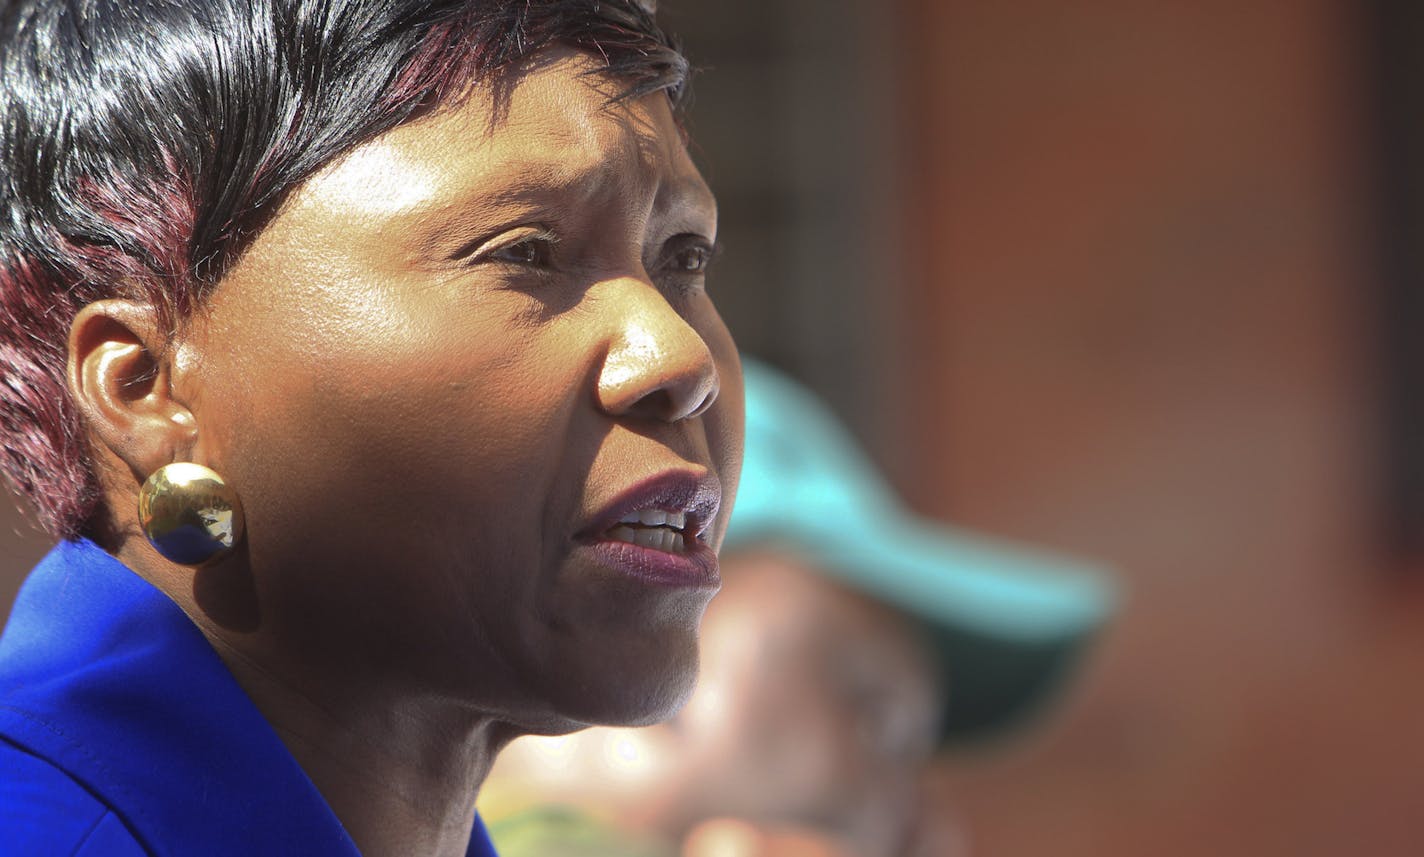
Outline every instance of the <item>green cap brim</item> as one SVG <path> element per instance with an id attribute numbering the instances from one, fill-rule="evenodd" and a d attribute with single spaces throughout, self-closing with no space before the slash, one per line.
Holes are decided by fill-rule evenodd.
<path id="1" fill-rule="evenodd" d="M 771 541 L 802 552 L 845 583 L 921 620 L 944 660 L 949 700 L 945 735 L 951 740 L 981 736 L 1019 723 L 1056 688 L 1084 646 L 1111 613 L 1116 598 L 1108 576 L 1095 567 L 926 520 L 907 510 L 830 412 L 805 389 L 756 361 L 747 361 L 747 445 L 742 480 L 728 535 L 728 545 Z"/>

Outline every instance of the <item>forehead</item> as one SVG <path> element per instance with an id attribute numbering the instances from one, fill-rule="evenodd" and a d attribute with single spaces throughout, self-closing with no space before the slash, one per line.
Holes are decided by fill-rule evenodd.
<path id="1" fill-rule="evenodd" d="M 661 93 L 614 102 L 619 83 L 599 73 L 596 59 L 567 48 L 541 53 L 529 68 L 515 73 L 495 87 L 481 86 L 458 102 L 402 126 L 358 148 L 324 168 L 295 194 L 289 208 L 315 208 L 364 216 L 392 215 L 456 207 L 480 207 L 521 200 L 534 193 L 592 194 L 611 185 L 625 193 L 673 190 L 679 197 L 712 206 L 712 196 L 689 157 L 666 96 Z M 669 194 L 657 193 L 660 202 Z"/>

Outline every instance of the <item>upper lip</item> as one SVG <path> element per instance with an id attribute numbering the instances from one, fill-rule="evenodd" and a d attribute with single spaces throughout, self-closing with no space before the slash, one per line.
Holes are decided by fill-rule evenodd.
<path id="1" fill-rule="evenodd" d="M 583 538 L 594 538 L 607 532 L 629 515 L 648 508 L 686 514 L 686 522 L 683 532 L 685 536 L 694 536 L 701 542 L 718 515 L 722 494 L 721 481 L 712 473 L 701 474 L 680 470 L 668 470 L 642 480 L 620 493 L 601 507 L 592 517 L 592 522 L 578 534 Z"/>

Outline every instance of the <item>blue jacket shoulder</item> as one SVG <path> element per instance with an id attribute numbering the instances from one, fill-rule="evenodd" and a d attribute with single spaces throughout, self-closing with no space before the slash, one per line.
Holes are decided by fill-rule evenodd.
<path id="1" fill-rule="evenodd" d="M 58 768 L 0 737 L 0 842 L 5 842 L 5 854 L 20 857 L 47 855 L 68 855 L 72 857 L 140 857 L 146 853 L 121 820 L 111 809 Z"/>

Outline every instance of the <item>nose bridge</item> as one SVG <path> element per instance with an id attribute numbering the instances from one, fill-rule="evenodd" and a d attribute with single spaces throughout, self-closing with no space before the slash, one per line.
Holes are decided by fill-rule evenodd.
<path id="1" fill-rule="evenodd" d="M 606 284 L 611 289 L 605 300 L 614 308 L 612 329 L 598 384 L 599 404 L 610 414 L 643 416 L 673 422 L 700 414 L 717 397 L 718 380 L 715 362 L 707 342 L 653 284 L 632 277 Z"/>

